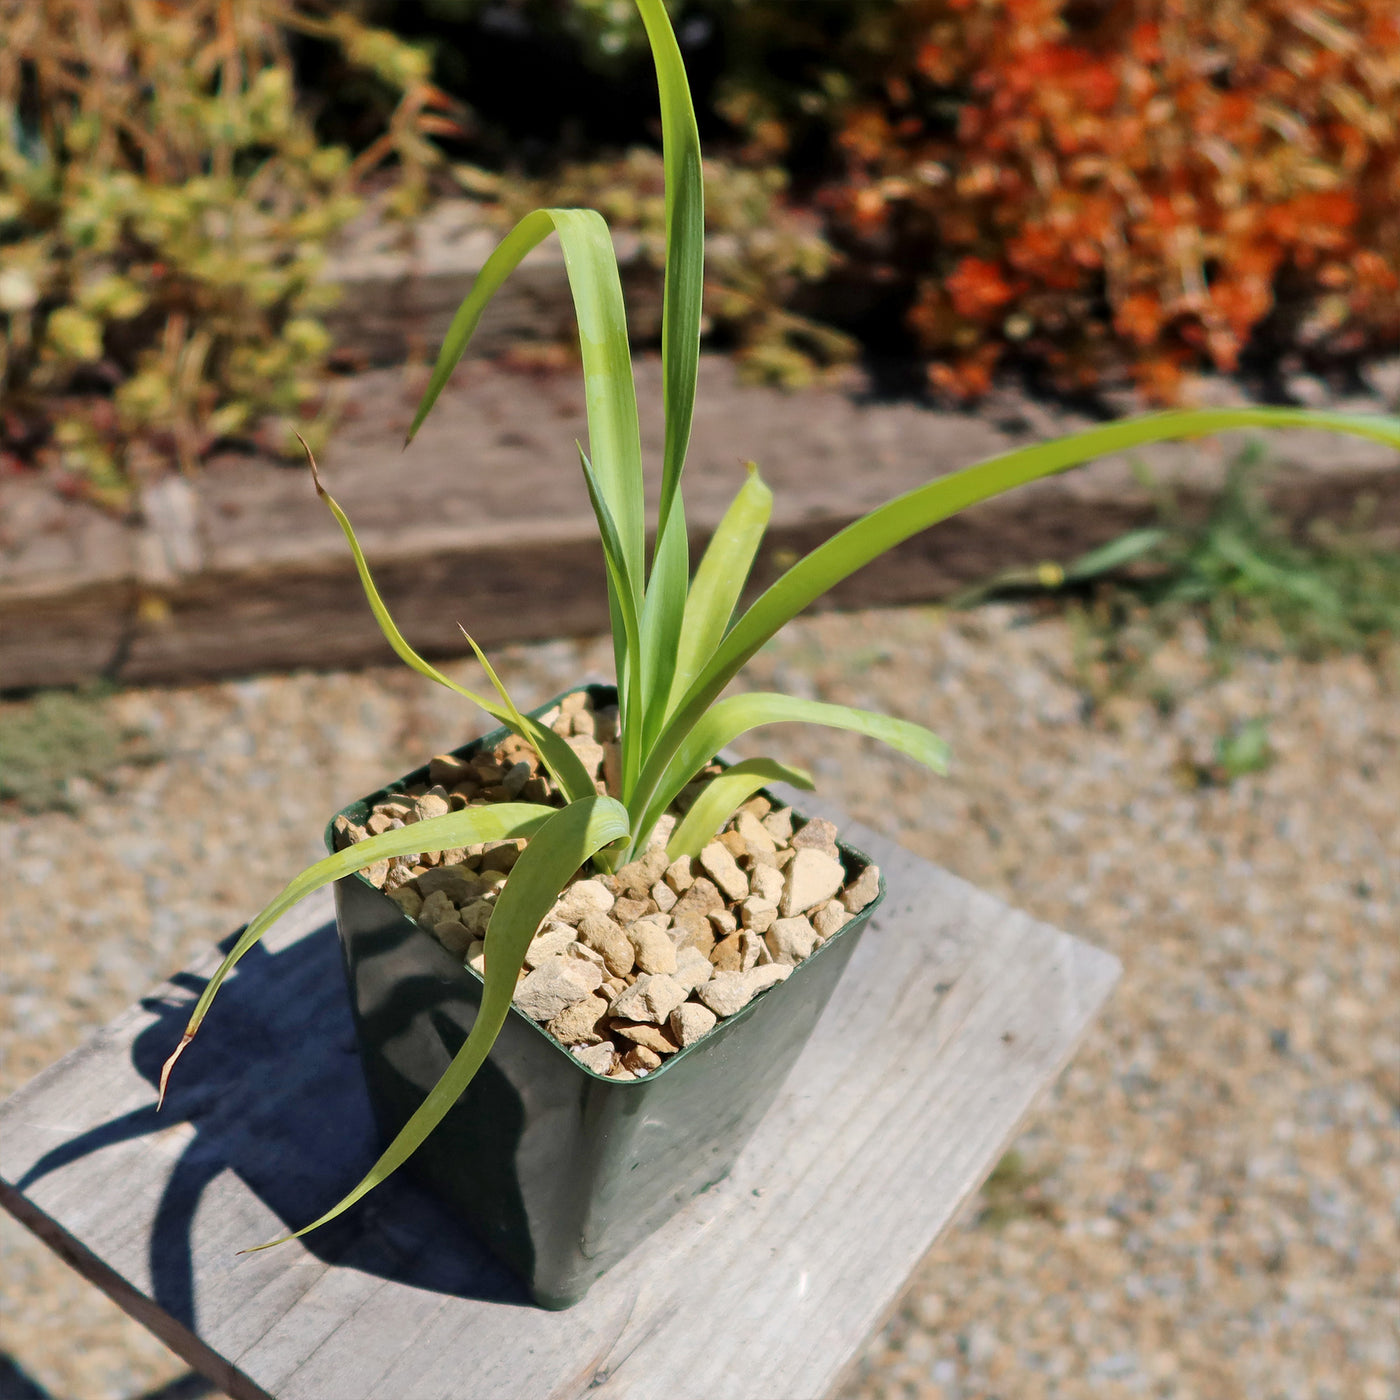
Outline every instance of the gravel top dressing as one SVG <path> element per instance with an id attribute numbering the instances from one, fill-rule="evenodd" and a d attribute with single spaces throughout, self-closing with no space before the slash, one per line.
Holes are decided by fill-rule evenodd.
<path id="1" fill-rule="evenodd" d="M 1241 658 L 1228 679 L 1212 679 L 1197 635 L 1185 630 L 1157 661 L 1178 702 L 1167 711 L 1120 696 L 1086 719 L 1068 623 L 997 605 L 953 620 L 921 609 L 801 618 L 748 666 L 749 683 L 886 711 L 931 726 L 953 745 L 951 777 L 941 780 L 866 740 L 779 725 L 737 746 L 811 768 L 823 797 L 985 889 L 1118 954 L 1126 978 L 1034 1124 L 915 1279 L 905 1305 L 860 1362 L 844 1398 L 1080 1395 L 1400 1397 L 1395 1260 L 1400 1254 L 1400 714 L 1395 650 L 1381 662 Z M 76 787 L 80 812 L 1 816 L 0 1092 L 8 1093 L 252 913 L 320 849 L 324 821 L 356 796 L 493 726 L 452 695 L 397 667 L 372 672 L 263 678 L 180 690 L 123 692 L 99 703 L 108 721 L 164 757 Z M 183 1372 L 184 1365 L 6 1216 L 0 1220 L 0 1350 L 58 1398 L 126 1400 Z M 520 702 L 535 705 L 580 680 L 608 678 L 604 641 L 506 648 L 497 666 Z M 1199 782 L 1223 737 L 1263 719 L 1274 761 L 1232 781 Z"/>

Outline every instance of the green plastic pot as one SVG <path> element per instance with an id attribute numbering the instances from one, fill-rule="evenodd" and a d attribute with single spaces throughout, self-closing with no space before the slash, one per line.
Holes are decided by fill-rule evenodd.
<path id="1" fill-rule="evenodd" d="M 408 1165 L 522 1279 L 537 1305 L 557 1310 L 578 1302 L 597 1278 L 692 1198 L 725 1177 L 790 1072 L 885 889 L 882 880 L 877 898 L 773 987 L 644 1078 L 622 1082 L 597 1075 L 514 1006 L 484 1066 Z M 361 1058 L 379 1131 L 387 1142 L 399 1131 L 449 1064 L 470 1030 L 480 1005 L 482 979 L 359 873 L 335 883 L 337 922 Z M 340 813 L 361 824 L 375 803 L 427 779 L 422 767 Z M 868 857 L 842 843 L 840 853 L 850 876 L 870 863 Z M 456 751 L 463 758 L 500 741 L 509 731 L 501 729 Z M 598 708 L 616 702 L 611 687 L 589 687 Z M 333 819 L 326 829 L 327 849 L 334 849 Z"/>

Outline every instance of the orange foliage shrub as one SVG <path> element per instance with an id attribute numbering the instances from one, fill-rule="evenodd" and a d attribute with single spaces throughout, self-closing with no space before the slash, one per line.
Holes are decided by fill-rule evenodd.
<path id="1" fill-rule="evenodd" d="M 978 395 L 1011 345 L 1048 367 L 1057 386 L 1073 392 L 1121 376 L 1124 364 L 1151 398 L 1174 399 L 1193 368 L 1234 369 L 1248 343 L 1352 355 L 1400 343 L 1400 9 L 1395 0 L 909 0 L 890 12 L 881 82 L 846 107 L 838 134 L 846 171 L 829 195 L 841 234 L 855 254 L 883 259 L 890 274 L 919 270 L 908 322 L 928 356 L 933 386 L 959 397 Z"/>

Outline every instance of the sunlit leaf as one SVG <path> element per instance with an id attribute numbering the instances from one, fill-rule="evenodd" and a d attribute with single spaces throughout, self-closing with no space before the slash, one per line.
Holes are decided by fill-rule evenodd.
<path id="1" fill-rule="evenodd" d="M 772 759 L 756 758 L 735 763 L 711 779 L 693 802 L 667 843 L 667 855 L 673 861 L 683 856 L 695 856 L 711 841 L 737 809 L 755 793 L 771 782 L 782 782 L 803 790 L 812 790 L 815 785 L 807 772 Z"/>
<path id="2" fill-rule="evenodd" d="M 303 898 L 338 879 L 392 857 L 427 851 L 438 851 L 507 838 L 530 836 L 557 813 L 555 808 L 523 803 L 499 803 L 451 812 L 364 839 L 315 863 L 289 883 L 248 925 L 203 990 L 189 1019 L 180 1044 L 163 1066 L 159 1084 L 162 1101 L 173 1066 L 196 1033 L 229 972 L 280 917 Z"/>

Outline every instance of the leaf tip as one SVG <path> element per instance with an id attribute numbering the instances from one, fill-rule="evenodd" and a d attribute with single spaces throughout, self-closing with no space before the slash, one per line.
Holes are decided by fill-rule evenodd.
<path id="1" fill-rule="evenodd" d="M 161 1109 L 167 1090 L 170 1075 L 177 1061 L 193 1038 L 193 1031 L 186 1031 L 176 1049 L 166 1061 L 162 1067 L 159 1080 L 158 1101 L 156 1107 L 157 1113 Z"/>
<path id="2" fill-rule="evenodd" d="M 295 436 L 306 454 L 316 490 L 319 497 L 325 498 L 326 493 L 319 476 L 318 467 L 313 452 L 303 436 L 296 431 Z"/>

